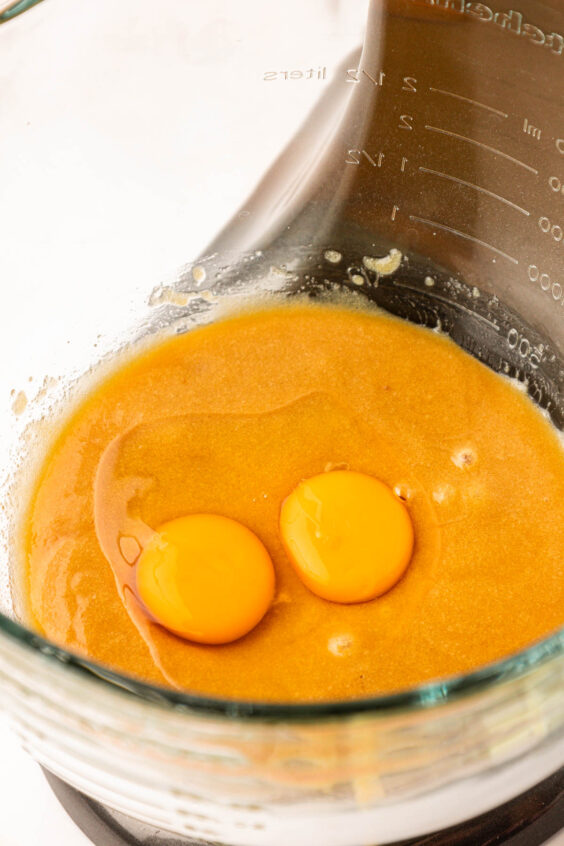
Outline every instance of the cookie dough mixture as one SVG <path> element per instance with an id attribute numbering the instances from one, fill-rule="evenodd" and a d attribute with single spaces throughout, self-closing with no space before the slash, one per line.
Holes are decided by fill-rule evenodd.
<path id="1" fill-rule="evenodd" d="M 66 422 L 48 454 L 34 488 L 25 523 L 25 589 L 31 623 L 49 639 L 115 669 L 158 684 L 221 697 L 294 702 L 362 697 L 401 689 L 472 669 L 517 651 L 564 623 L 564 451 L 554 429 L 524 393 L 438 334 L 384 315 L 340 306 L 301 304 L 243 313 L 162 342 L 125 363 L 87 396 Z M 273 580 L 259 587 L 263 617 L 248 633 L 229 643 L 199 643 L 162 626 L 140 602 L 134 573 L 156 527 L 194 514 L 218 515 L 241 524 L 259 539 L 273 565 Z M 385 484 L 406 509 L 413 529 L 413 549 L 407 569 L 390 589 L 370 601 L 337 602 L 313 592 L 292 564 L 280 527 L 281 506 L 304 479 L 343 471 L 363 474 Z M 213 624 L 214 605 L 196 611 Z"/>

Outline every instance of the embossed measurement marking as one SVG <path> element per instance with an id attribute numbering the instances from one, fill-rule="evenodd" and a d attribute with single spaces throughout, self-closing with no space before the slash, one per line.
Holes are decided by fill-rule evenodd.
<path id="1" fill-rule="evenodd" d="M 473 183 L 466 181 L 455 176 L 423 167 L 419 167 L 419 171 L 437 176 L 471 188 L 498 200 L 515 209 L 525 215 L 530 217 L 530 212 L 500 195 L 497 194 Z"/>
<path id="2" fill-rule="evenodd" d="M 518 260 L 501 250 L 492 245 L 464 232 L 460 231 L 442 223 L 412 215 L 410 215 L 410 220 L 421 223 L 428 226 L 443 230 L 462 238 L 478 244 L 498 254 L 517 265 L 519 264 Z"/>
<path id="3" fill-rule="evenodd" d="M 462 304 L 439 294 L 433 293 L 433 301 L 438 301 L 450 306 L 455 306 L 459 311 L 463 311 L 470 315 L 473 318 L 479 318 L 480 321 L 488 325 L 497 332 L 500 332 L 500 326 L 490 320 L 472 309 Z M 414 293 L 421 294 L 421 288 L 416 287 L 402 282 L 396 282 L 394 287 L 410 291 Z"/>
<path id="4" fill-rule="evenodd" d="M 429 89 L 432 92 L 446 95 L 459 100 L 467 102 L 476 106 L 487 110 L 504 118 L 508 118 L 508 114 L 500 110 L 480 102 L 459 94 L 430 86 Z"/>
<path id="5" fill-rule="evenodd" d="M 527 164 L 498 149 L 476 140 L 451 131 L 429 125 L 425 125 L 426 130 L 441 134 L 461 140 L 486 150 L 504 158 L 518 165 L 535 174 L 538 174 L 538 170 Z"/>

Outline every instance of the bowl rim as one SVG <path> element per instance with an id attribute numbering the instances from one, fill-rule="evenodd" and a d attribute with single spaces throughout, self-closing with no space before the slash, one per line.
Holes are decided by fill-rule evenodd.
<path id="1" fill-rule="evenodd" d="M 68 667 L 70 671 L 109 690 L 127 694 L 138 701 L 192 714 L 238 719 L 280 722 L 304 722 L 365 715 L 384 717 L 400 712 L 418 712 L 497 688 L 503 683 L 522 679 L 549 662 L 564 655 L 564 625 L 548 636 L 523 649 L 471 671 L 424 683 L 420 685 L 381 695 L 345 700 L 324 700 L 308 702 L 278 702 L 231 699 L 177 690 L 153 684 L 119 672 L 57 645 L 0 612 L 0 635 L 41 656 L 46 661 Z"/>
<path id="2" fill-rule="evenodd" d="M 4 23 L 14 18 L 28 10 L 42 1 L 43 0 L 12 0 L 12 2 L 6 2 L 2 3 L 0 0 L 0 24 Z"/>

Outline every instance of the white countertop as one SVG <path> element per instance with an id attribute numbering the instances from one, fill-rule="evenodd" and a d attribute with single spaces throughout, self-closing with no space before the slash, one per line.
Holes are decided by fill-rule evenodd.
<path id="1" fill-rule="evenodd" d="M 2 767 L 0 767 L 0 792 L 2 796 L 2 818 L 0 840 L 1 846 L 93 846 L 68 817 L 52 793 L 38 765 L 21 749 L 15 736 L 8 727 L 4 719 L 0 717 L 0 747 L 2 751 Z"/>

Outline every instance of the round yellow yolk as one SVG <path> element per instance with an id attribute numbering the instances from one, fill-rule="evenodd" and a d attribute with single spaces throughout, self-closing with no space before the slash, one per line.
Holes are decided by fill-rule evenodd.
<path id="1" fill-rule="evenodd" d="M 365 474 L 349 471 L 331 471 L 302 481 L 283 503 L 280 518 L 281 535 L 287 552 L 299 577 L 312 592 L 325 599 L 340 603 L 356 603 L 371 600 L 387 591 L 396 584 L 407 568 L 413 549 L 413 530 L 411 520 L 405 507 L 385 484 Z"/>
<path id="2" fill-rule="evenodd" d="M 137 564 L 137 587 L 140 598 L 155 620 L 171 631 L 190 640 L 207 644 L 225 644 L 242 637 L 257 625 L 268 609 L 274 594 L 275 578 L 273 564 L 263 544 L 249 529 L 232 519 L 212 514 L 195 514 L 178 518 L 160 526 L 143 551 Z"/>

